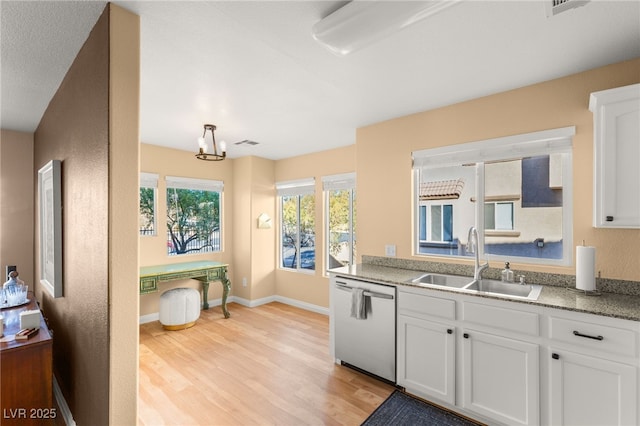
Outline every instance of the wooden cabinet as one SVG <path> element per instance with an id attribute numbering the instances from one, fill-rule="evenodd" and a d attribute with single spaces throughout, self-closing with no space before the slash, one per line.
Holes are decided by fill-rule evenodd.
<path id="1" fill-rule="evenodd" d="M 41 315 L 39 332 L 28 340 L 10 341 L 0 343 L 0 374 L 1 387 L 0 396 L 2 412 L 2 425 L 40 425 L 53 424 L 53 420 L 57 414 L 56 409 L 53 404 L 52 383 L 52 337 L 44 320 Z M 25 306 L 1 310 L 5 325 L 4 336 L 13 335 L 20 330 L 20 311 L 39 309 L 31 293 L 31 302 Z"/>
<path id="2" fill-rule="evenodd" d="M 464 329 L 463 334 L 463 396 L 462 407 L 507 424 L 514 425 L 539 425 L 539 363 L 538 359 L 539 345 L 469 329 Z"/>
<path id="3" fill-rule="evenodd" d="M 640 83 L 628 86 L 591 93 L 589 108 L 594 114 L 594 204 L 593 223 L 595 227 L 610 228 L 640 228 Z"/>

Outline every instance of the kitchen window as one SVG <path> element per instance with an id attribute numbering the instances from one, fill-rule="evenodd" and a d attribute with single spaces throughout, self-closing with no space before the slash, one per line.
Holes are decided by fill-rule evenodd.
<path id="1" fill-rule="evenodd" d="M 356 226 L 356 193 L 355 189 L 356 177 L 355 173 L 350 173 L 322 177 L 326 206 L 326 233 L 327 237 L 326 268 L 329 269 L 354 264 L 356 255 L 356 236 L 355 232 Z"/>
<path id="2" fill-rule="evenodd" d="M 139 213 L 139 234 L 143 236 L 152 236 L 156 235 L 156 228 L 157 224 L 156 217 L 156 198 L 158 182 L 158 174 L 141 172 L 140 176 Z"/>
<path id="3" fill-rule="evenodd" d="M 468 230 L 472 225 L 479 230 L 480 255 L 492 260 L 505 260 L 554 265 L 572 265 L 572 138 L 575 133 L 575 127 L 563 128 L 413 152 L 415 184 L 415 217 L 414 230 L 416 255 L 472 256 L 466 250 Z"/>
<path id="4" fill-rule="evenodd" d="M 171 256 L 221 251 L 221 200 L 224 186 L 223 181 L 166 176 L 167 204 L 167 253 Z"/>
<path id="5" fill-rule="evenodd" d="M 280 268 L 299 271 L 315 271 L 316 258 L 315 253 L 315 179 L 310 178 L 301 180 L 289 181 L 276 183 L 276 189 L 279 197 L 280 233 Z"/>

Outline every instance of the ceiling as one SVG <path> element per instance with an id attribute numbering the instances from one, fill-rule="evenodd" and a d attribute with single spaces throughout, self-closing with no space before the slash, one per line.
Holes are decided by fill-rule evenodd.
<path id="1" fill-rule="evenodd" d="M 341 1 L 116 1 L 112 2 L 141 16 L 141 142 L 195 152 L 205 123 L 217 124 L 216 139 L 227 141 L 229 157 L 235 158 L 249 155 L 278 159 L 355 144 L 355 129 L 374 123 L 563 76 L 640 56 L 640 0 L 595 0 L 547 19 L 544 1 L 500 1 L 466 0 L 345 57 L 336 56 L 311 38 L 311 26 L 348 2 Z M 93 1 L 4 1 L 0 1 L 1 92 L 0 124 L 2 128 L 30 132 L 35 131 L 43 113 L 106 3 Z M 234 145 L 243 140 L 257 141 L 259 145 Z"/>

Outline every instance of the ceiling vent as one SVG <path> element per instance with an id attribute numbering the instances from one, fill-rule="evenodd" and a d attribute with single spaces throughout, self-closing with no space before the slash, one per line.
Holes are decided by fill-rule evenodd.
<path id="1" fill-rule="evenodd" d="M 582 6 L 583 6 L 589 2 L 589 0 L 547 0 L 545 3 L 547 17 L 551 17 L 568 10 Z"/>
<path id="2" fill-rule="evenodd" d="M 239 146 L 242 145 L 250 146 L 254 146 L 259 144 L 260 143 L 255 141 L 249 140 L 245 140 L 237 142 L 234 144 Z"/>

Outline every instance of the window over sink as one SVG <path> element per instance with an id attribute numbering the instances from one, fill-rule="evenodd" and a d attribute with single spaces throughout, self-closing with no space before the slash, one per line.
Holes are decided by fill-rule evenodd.
<path id="1" fill-rule="evenodd" d="M 475 225 L 479 234 L 480 256 L 494 260 L 510 260 L 528 263 L 567 265 L 572 264 L 572 138 L 575 133 L 575 127 L 562 128 L 418 151 L 413 152 L 415 220 L 413 230 L 415 244 L 414 253 L 419 255 L 467 257 L 466 240 L 469 228 Z"/>

